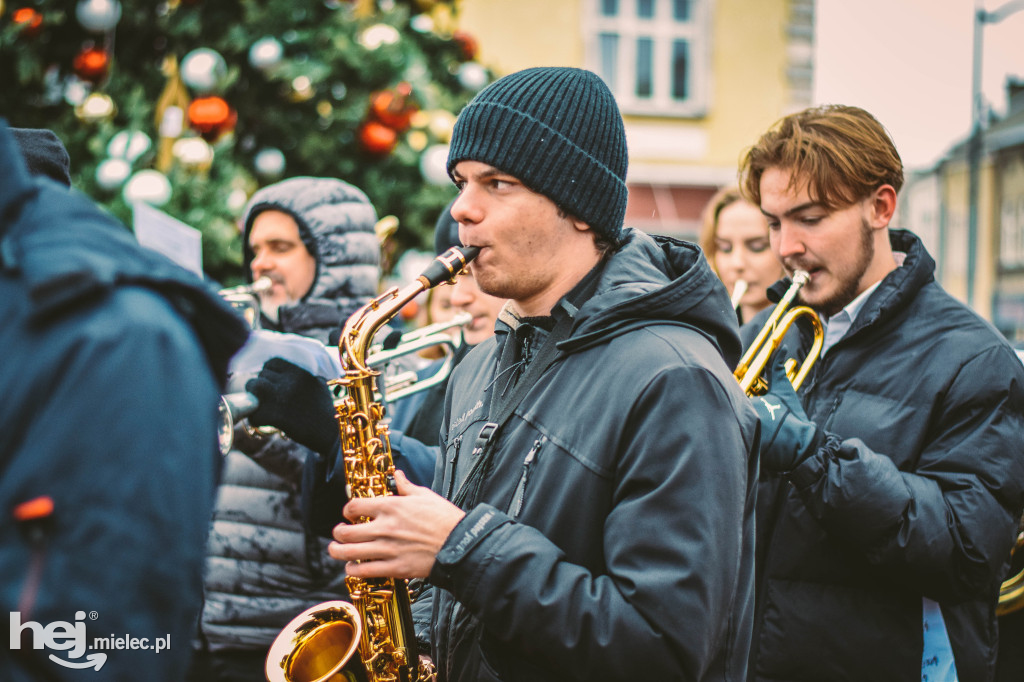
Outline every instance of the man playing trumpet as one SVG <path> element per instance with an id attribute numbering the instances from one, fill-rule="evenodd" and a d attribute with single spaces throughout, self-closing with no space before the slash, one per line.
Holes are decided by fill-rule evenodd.
<path id="1" fill-rule="evenodd" d="M 889 228 L 903 179 L 902 162 L 886 130 L 866 111 L 853 107 L 825 105 L 783 118 L 748 151 L 742 165 L 744 190 L 769 220 L 771 247 L 788 271 L 805 270 L 810 277 L 799 298 L 818 312 L 825 327 L 823 354 L 797 397 L 776 361 L 768 395 L 751 399 L 761 420 L 761 479 L 759 488 L 757 609 L 749 673 L 750 680 L 992 680 L 995 664 L 997 595 L 1024 502 L 1024 370 L 1007 342 L 988 324 L 941 289 L 934 279 L 935 264 L 915 234 Z M 790 331 L 791 347 L 799 357 L 812 340 L 802 332 Z M 766 310 L 742 330 L 748 342 L 769 314 Z"/>

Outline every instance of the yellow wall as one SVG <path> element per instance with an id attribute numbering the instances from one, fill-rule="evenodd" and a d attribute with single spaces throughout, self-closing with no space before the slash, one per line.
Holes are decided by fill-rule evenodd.
<path id="1" fill-rule="evenodd" d="M 458 21 L 460 28 L 477 38 L 480 47 L 478 61 L 495 71 L 498 76 L 534 66 L 583 66 L 584 51 L 581 33 L 581 0 L 462 0 L 459 4 Z"/>
<path id="2" fill-rule="evenodd" d="M 787 3 L 783 0 L 720 0 L 714 2 L 712 70 L 712 104 L 705 122 L 710 138 L 708 163 L 725 165 L 736 164 L 741 150 L 755 143 L 758 137 L 773 123 L 788 112 L 785 66 L 786 44 L 785 28 Z"/>
<path id="3" fill-rule="evenodd" d="M 672 169 L 690 168 L 689 177 L 705 171 L 703 184 L 712 185 L 732 176 L 742 151 L 775 121 L 787 113 L 788 95 L 786 84 L 787 43 L 786 25 L 789 0 L 711 0 L 712 26 L 710 100 L 706 116 L 694 119 L 626 116 L 627 127 L 671 127 L 703 143 L 704 151 L 700 158 L 665 160 L 639 158 L 631 153 L 631 170 L 637 164 L 645 165 L 656 174 L 663 167 L 670 178 Z M 461 0 L 457 23 L 479 41 L 479 61 L 501 75 L 532 66 L 584 66 L 585 52 L 581 32 L 584 0 Z"/>

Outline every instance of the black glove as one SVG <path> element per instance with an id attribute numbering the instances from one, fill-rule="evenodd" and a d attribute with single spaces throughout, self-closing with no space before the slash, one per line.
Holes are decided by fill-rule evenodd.
<path id="1" fill-rule="evenodd" d="M 769 367 L 769 391 L 766 395 L 751 397 L 752 403 L 758 415 L 761 426 L 760 454 L 762 466 L 767 470 L 777 472 L 787 472 L 792 470 L 816 451 L 825 443 L 826 433 L 808 418 L 796 393 L 785 372 L 784 365 L 785 355 L 780 350 Z"/>
<path id="2" fill-rule="evenodd" d="M 260 407 L 248 416 L 251 426 L 271 426 L 279 429 L 290 439 L 315 451 L 332 461 L 340 445 L 340 433 L 334 406 L 334 398 L 324 379 L 315 376 L 306 370 L 280 357 L 274 357 L 267 361 L 257 377 L 248 381 L 245 389 L 257 397 Z"/>

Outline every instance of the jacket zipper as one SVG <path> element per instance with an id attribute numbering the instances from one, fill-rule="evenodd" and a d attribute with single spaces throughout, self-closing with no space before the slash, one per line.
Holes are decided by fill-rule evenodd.
<path id="1" fill-rule="evenodd" d="M 445 484 L 444 497 L 450 500 L 452 496 L 454 487 L 454 478 L 457 459 L 463 437 L 463 435 L 459 435 L 452 443 L 451 448 L 452 455 L 446 460 L 444 474 L 442 480 Z"/>
<path id="2" fill-rule="evenodd" d="M 514 493 L 509 508 L 513 519 L 517 518 L 521 513 L 531 466 L 535 459 L 537 454 L 545 441 L 547 437 L 542 437 L 536 440 L 524 459 L 522 467 L 522 473 Z"/>

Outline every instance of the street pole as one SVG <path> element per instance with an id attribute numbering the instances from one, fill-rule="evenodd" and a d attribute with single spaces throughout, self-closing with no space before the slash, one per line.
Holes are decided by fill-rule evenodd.
<path id="1" fill-rule="evenodd" d="M 981 6 L 981 0 L 976 0 L 973 25 L 973 47 L 971 93 L 972 102 L 971 111 L 971 128 L 967 151 L 968 161 L 968 210 L 966 292 L 967 305 L 973 309 L 975 302 L 975 273 L 977 250 L 979 183 L 979 171 L 982 141 L 982 113 L 983 105 L 981 87 L 983 28 L 986 12 Z"/>
<path id="2" fill-rule="evenodd" d="M 968 206 L 967 305 L 973 308 L 975 303 L 975 288 L 978 230 L 980 161 L 983 144 L 983 127 L 984 105 L 981 83 L 982 77 L 983 35 L 984 24 L 988 23 L 993 24 L 1001 21 L 1011 14 L 1024 9 L 1024 0 L 1012 0 L 991 12 L 986 11 L 982 6 L 982 0 L 976 0 L 973 27 L 973 49 L 971 95 L 972 99 L 971 118 L 971 130 L 967 148 L 968 162 Z"/>

